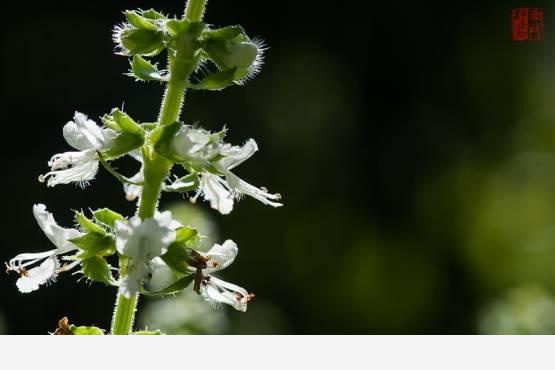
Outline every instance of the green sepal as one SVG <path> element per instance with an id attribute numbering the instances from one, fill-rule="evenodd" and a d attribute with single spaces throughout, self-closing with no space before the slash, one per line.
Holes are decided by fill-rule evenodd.
<path id="1" fill-rule="evenodd" d="M 142 146 L 144 142 L 144 138 L 145 132 L 141 125 L 134 121 L 130 116 L 116 108 L 114 108 L 109 115 L 104 115 L 102 118 L 104 124 L 110 127 L 115 127 L 118 134 L 112 141 L 108 149 L 102 152 L 102 154 L 105 160 L 110 160 L 115 159 L 129 152 Z"/>
<path id="2" fill-rule="evenodd" d="M 166 22 L 166 29 L 170 37 L 168 44 L 168 48 L 176 52 L 179 57 L 195 62 L 193 68 L 196 66 L 195 53 L 202 46 L 198 40 L 206 25 L 202 22 L 190 22 L 185 19 L 172 19 Z"/>
<path id="3" fill-rule="evenodd" d="M 161 74 L 156 65 L 152 64 L 147 60 L 138 55 L 134 55 L 130 62 L 131 70 L 128 74 L 130 76 L 135 77 L 136 80 L 141 81 L 167 81 L 168 77 Z"/>
<path id="4" fill-rule="evenodd" d="M 70 325 L 69 328 L 71 335 L 104 335 L 104 330 L 94 326 L 80 326 L 78 327 L 74 325 Z"/>
<path id="5" fill-rule="evenodd" d="M 210 41 L 208 42 L 218 41 L 223 42 L 231 40 L 244 33 L 243 27 L 239 25 L 235 25 L 231 26 L 227 26 L 222 28 L 216 29 L 205 30 L 202 35 L 201 39 L 204 41 Z"/>
<path id="6" fill-rule="evenodd" d="M 192 173 L 187 175 L 176 180 L 170 184 L 163 187 L 163 190 L 167 192 L 185 192 L 195 190 L 199 187 L 200 180 L 198 174 Z"/>
<path id="7" fill-rule="evenodd" d="M 144 142 L 144 138 L 141 136 L 128 133 L 121 133 L 113 139 L 111 147 L 107 150 L 101 153 L 109 160 L 115 159 L 127 153 L 142 146 Z"/>
<path id="8" fill-rule="evenodd" d="M 115 253 L 115 241 L 111 237 L 95 232 L 89 232 L 85 234 L 76 238 L 68 240 L 82 250 L 76 256 L 81 259 L 86 259 L 95 256 L 106 256 L 111 255 Z"/>
<path id="9" fill-rule="evenodd" d="M 107 208 L 103 208 L 93 212 L 94 219 L 99 223 L 107 226 L 113 229 L 115 228 L 115 221 L 122 221 L 126 218 L 118 213 Z"/>
<path id="10" fill-rule="evenodd" d="M 125 27 L 120 32 L 118 36 L 121 45 L 128 55 L 143 55 L 152 56 L 161 52 L 165 47 L 164 40 L 164 36 L 162 32 L 156 30 L 144 29 L 133 27 Z"/>
<path id="11" fill-rule="evenodd" d="M 90 219 L 86 217 L 83 213 L 77 212 L 76 211 L 74 216 L 76 221 L 79 225 L 84 231 L 89 232 L 96 233 L 101 235 L 105 235 L 105 232 L 103 228 L 96 224 Z"/>
<path id="12" fill-rule="evenodd" d="M 149 10 L 142 11 L 141 15 L 145 18 L 149 19 L 150 20 L 158 20 L 167 18 L 162 14 L 163 13 L 158 12 L 153 9 L 147 9 Z"/>
<path id="13" fill-rule="evenodd" d="M 166 22 L 166 28 L 170 36 L 175 38 L 187 34 L 194 38 L 199 38 L 203 32 L 206 26 L 205 22 L 191 22 L 186 19 L 171 19 Z"/>
<path id="14" fill-rule="evenodd" d="M 82 271 L 84 275 L 89 279 L 94 281 L 103 283 L 109 285 L 114 285 L 114 280 L 111 271 L 110 266 L 104 258 L 96 256 L 82 260 Z"/>
<path id="15" fill-rule="evenodd" d="M 150 132 L 149 136 L 149 140 L 153 145 L 156 152 L 165 157 L 175 162 L 181 162 L 181 159 L 174 155 L 174 151 L 172 145 L 172 140 L 183 125 L 181 122 L 177 121 L 169 125 L 160 126 Z"/>
<path id="16" fill-rule="evenodd" d="M 190 274 L 183 277 L 167 287 L 161 290 L 155 291 L 148 291 L 143 288 L 141 291 L 142 294 L 150 296 L 155 296 L 175 294 L 181 291 L 189 286 L 194 280 L 194 274 Z"/>
<path id="17" fill-rule="evenodd" d="M 155 24 L 154 24 L 148 19 L 138 14 L 137 12 L 133 11 L 126 11 L 125 16 L 129 23 L 135 27 L 139 29 L 151 30 L 152 31 L 157 31 L 158 29 Z"/>
<path id="18" fill-rule="evenodd" d="M 158 329 L 159 330 L 152 331 L 148 331 L 146 330 L 133 332 L 131 335 L 163 335 L 161 331 Z"/>
<path id="19" fill-rule="evenodd" d="M 170 269 L 176 272 L 184 274 L 190 273 L 189 262 L 190 255 L 189 251 L 191 247 L 196 245 L 200 242 L 197 230 L 189 227 L 182 227 L 176 230 L 176 239 L 168 248 L 166 253 L 161 256 L 162 259 Z"/>
<path id="20" fill-rule="evenodd" d="M 144 122 L 146 123 L 141 123 L 141 127 L 146 131 L 151 131 L 157 127 L 158 126 L 157 122 Z"/>
<path id="21" fill-rule="evenodd" d="M 117 108 L 113 108 L 110 114 L 116 124 L 120 127 L 123 132 L 128 132 L 128 133 L 140 136 L 144 136 L 144 129 L 136 122 L 126 113 L 121 111 Z"/>
<path id="22" fill-rule="evenodd" d="M 231 69 L 221 70 L 209 74 L 200 80 L 198 83 L 189 85 L 189 88 L 197 90 L 207 90 L 216 91 L 221 90 L 233 84 L 235 79 L 236 71 L 236 67 Z"/>

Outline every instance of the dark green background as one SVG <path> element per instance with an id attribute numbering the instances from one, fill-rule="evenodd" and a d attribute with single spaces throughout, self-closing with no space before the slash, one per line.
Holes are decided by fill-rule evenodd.
<path id="1" fill-rule="evenodd" d="M 555 126 L 554 87 L 555 77 L 555 8 L 546 2 L 533 4 L 544 7 L 546 21 L 544 41 L 515 43 L 510 36 L 511 1 L 398 2 L 238 1 L 210 0 L 206 21 L 218 26 L 241 23 L 251 36 L 262 36 L 270 47 L 261 74 L 244 87 L 233 87 L 219 93 L 193 92 L 186 96 L 183 121 L 215 130 L 227 125 L 231 142 L 239 144 L 252 136 L 262 149 L 236 171 L 247 181 L 282 193 L 285 206 L 276 210 L 248 198 L 240 202 L 230 216 L 220 216 L 201 203 L 220 228 L 221 240 L 232 237 L 240 246 L 239 258 L 222 276 L 257 293 L 250 309 L 260 302 L 272 315 L 261 309 L 251 323 L 248 314 L 229 312 L 231 333 L 285 333 L 300 334 L 479 333 L 483 311 L 515 289 L 538 289 L 549 304 L 555 284 L 554 180 Z M 2 16 L 2 207 L 0 260 L 6 261 L 20 252 L 36 252 L 52 248 L 33 219 L 31 206 L 43 201 L 61 224 L 72 225 L 72 210 L 109 206 L 130 216 L 135 208 L 123 198 L 121 187 L 103 170 L 85 191 L 71 184 L 50 189 L 37 181 L 52 154 L 68 150 L 60 130 L 77 109 L 95 118 L 122 104 L 131 116 L 145 122 L 156 118 L 163 86 L 137 83 L 122 75 L 128 68 L 127 58 L 114 55 L 110 29 L 123 19 L 121 10 L 152 7 L 175 15 L 183 12 L 181 1 L 20 2 Z M 9 334 L 47 333 L 64 314 L 77 323 L 109 327 L 115 289 L 85 283 L 66 273 L 54 285 L 24 296 L 15 288 L 16 275 L 4 275 L 0 280 L 0 310 Z M 180 198 L 168 194 L 161 205 Z M 525 310 L 525 317 L 542 321 Z M 525 297 L 521 305 L 534 303 Z"/>

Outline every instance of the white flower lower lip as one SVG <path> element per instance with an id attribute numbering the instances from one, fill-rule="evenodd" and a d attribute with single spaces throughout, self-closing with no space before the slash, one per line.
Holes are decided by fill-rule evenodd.
<path id="1" fill-rule="evenodd" d="M 100 128 L 94 121 L 88 119 L 86 115 L 75 111 L 74 120 L 67 123 L 63 129 L 63 134 L 65 139 L 69 145 L 78 150 L 55 154 L 48 163 L 51 171 L 43 175 L 39 176 L 39 181 L 43 182 L 47 180 L 47 185 L 51 187 L 61 184 L 66 184 L 74 182 L 84 185 L 94 178 L 98 170 L 99 166 L 97 151 L 107 148 L 111 143 L 115 132 L 109 129 Z"/>
<path id="2" fill-rule="evenodd" d="M 33 212 L 37 222 L 47 237 L 56 247 L 56 249 L 44 252 L 19 254 L 6 263 L 6 271 L 14 271 L 19 274 L 19 278 L 15 284 L 22 293 L 28 293 L 38 289 L 42 285 L 55 280 L 60 268 L 57 256 L 78 249 L 69 240 L 82 235 L 82 233 L 75 229 L 66 229 L 59 226 L 56 222 L 52 214 L 48 212 L 43 204 L 37 204 L 33 206 Z M 39 265 L 29 269 L 27 267 L 36 264 L 41 261 Z"/>

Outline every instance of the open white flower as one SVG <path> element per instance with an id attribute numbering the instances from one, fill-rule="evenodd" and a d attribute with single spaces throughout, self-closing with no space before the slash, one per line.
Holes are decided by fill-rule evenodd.
<path id="1" fill-rule="evenodd" d="M 122 293 L 126 298 L 130 298 L 138 292 L 139 288 L 150 272 L 150 268 L 149 264 L 152 259 L 161 255 L 167 251 L 167 247 L 175 240 L 176 234 L 175 229 L 182 225 L 172 219 L 171 212 L 166 211 L 161 213 L 156 213 L 154 217 L 142 220 L 137 216 L 131 218 L 128 222 L 120 221 L 116 221 L 116 248 L 119 253 L 129 257 L 127 269 L 127 274 L 118 281 Z"/>
<path id="2" fill-rule="evenodd" d="M 211 207 L 223 214 L 228 214 L 233 210 L 234 201 L 240 199 L 244 194 L 252 197 L 267 205 L 275 207 L 283 206 L 277 201 L 281 199 L 281 194 L 271 194 L 264 188 L 259 188 L 249 184 L 230 171 L 242 163 L 253 155 L 259 149 L 256 143 L 253 139 L 249 139 L 243 146 L 233 146 L 229 144 L 223 144 L 219 149 L 218 158 L 210 163 L 216 171 L 216 173 L 206 170 L 202 171 L 200 175 L 200 186 L 199 193 L 193 198 L 193 202 L 201 193 L 206 200 L 210 202 Z"/>
<path id="3" fill-rule="evenodd" d="M 98 170 L 99 164 L 97 151 L 106 149 L 111 143 L 116 134 L 114 130 L 99 127 L 95 122 L 87 118 L 87 116 L 75 111 L 74 120 L 67 123 L 63 128 L 63 135 L 67 143 L 79 151 L 73 151 L 55 154 L 48 163 L 51 171 L 39 177 L 39 181 L 43 182 L 47 180 L 47 185 L 51 187 L 61 184 L 67 184 L 73 182 L 84 184 L 93 179 Z"/>
<path id="4" fill-rule="evenodd" d="M 230 305 L 240 312 L 247 312 L 247 304 L 254 295 L 248 293 L 245 289 L 233 284 L 223 281 L 211 275 L 201 287 L 201 293 L 207 302 L 213 305 L 217 305 L 222 303 Z"/>
<path id="5" fill-rule="evenodd" d="M 238 248 L 235 242 L 231 240 L 226 240 L 223 245 L 215 244 L 207 253 L 200 253 L 206 262 L 207 267 L 202 270 L 204 278 L 200 286 L 200 293 L 207 302 L 215 306 L 222 303 L 231 305 L 237 310 L 244 312 L 247 310 L 247 303 L 253 297 L 246 290 L 236 285 L 226 282 L 211 275 L 212 273 L 223 269 L 229 266 L 235 259 L 238 253 Z"/>
<path id="6" fill-rule="evenodd" d="M 8 271 L 16 271 L 21 275 L 15 284 L 22 293 L 28 293 L 37 290 L 42 285 L 48 282 L 55 280 L 60 267 L 56 256 L 70 252 L 78 248 L 68 240 L 84 235 L 76 229 L 68 229 L 60 227 L 56 222 L 52 214 L 47 211 L 45 205 L 41 204 L 37 204 L 33 206 L 33 212 L 37 222 L 47 237 L 57 248 L 46 252 L 36 253 L 26 253 L 20 254 L 11 259 L 6 265 Z M 44 261 L 39 265 L 30 269 L 26 268 L 41 261 Z M 75 266 L 73 264 L 66 270 Z"/>

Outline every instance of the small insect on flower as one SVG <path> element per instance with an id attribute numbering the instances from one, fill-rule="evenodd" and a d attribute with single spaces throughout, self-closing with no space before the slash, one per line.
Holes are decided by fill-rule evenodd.
<path id="1" fill-rule="evenodd" d="M 189 266 L 196 268 L 195 272 L 194 279 L 193 291 L 200 295 L 200 290 L 201 284 L 209 279 L 209 276 L 205 277 L 202 272 L 202 270 L 208 267 L 207 263 L 211 257 L 209 256 L 203 256 L 198 252 L 192 249 L 187 249 L 188 257 L 189 257 L 188 262 Z"/>

